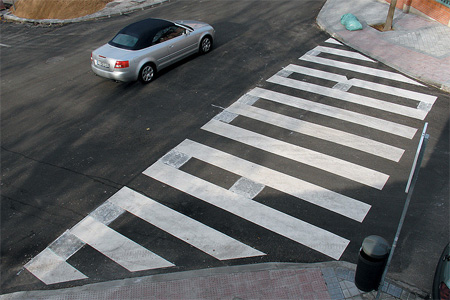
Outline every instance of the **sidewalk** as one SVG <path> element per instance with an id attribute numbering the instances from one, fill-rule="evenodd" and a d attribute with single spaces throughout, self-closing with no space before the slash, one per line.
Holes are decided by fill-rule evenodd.
<path id="1" fill-rule="evenodd" d="M 375 0 L 328 0 L 317 17 L 317 22 L 322 29 L 343 43 L 405 74 L 418 80 L 437 87 L 450 93 L 450 28 L 440 23 L 412 14 L 408 14 L 396 9 L 393 22 L 394 31 L 380 32 L 368 25 L 385 23 L 389 5 Z M 340 21 L 340 17 L 347 13 L 351 13 L 357 17 L 363 26 L 363 30 L 357 31 L 347 31 Z"/>
<path id="2" fill-rule="evenodd" d="M 173 273 L 135 278 L 92 284 L 60 290 L 20 292 L 0 296 L 1 300 L 26 299 L 42 300 L 83 299 L 109 300 L 156 299 L 224 299 L 236 300 L 243 299 L 316 299 L 320 300 L 333 299 L 375 299 L 376 292 L 364 293 L 358 290 L 354 284 L 355 265 L 344 262 L 328 262 L 312 264 L 271 263 L 226 267 Z M 427 295 L 418 290 L 396 282 L 388 281 L 383 290 L 380 299 L 424 299 Z"/>

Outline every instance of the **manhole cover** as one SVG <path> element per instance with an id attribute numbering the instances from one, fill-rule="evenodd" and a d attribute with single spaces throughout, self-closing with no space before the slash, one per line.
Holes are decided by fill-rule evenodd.
<path id="1" fill-rule="evenodd" d="M 50 58 L 45 62 L 48 64 L 50 64 L 60 62 L 64 60 L 64 57 L 58 56 Z"/>

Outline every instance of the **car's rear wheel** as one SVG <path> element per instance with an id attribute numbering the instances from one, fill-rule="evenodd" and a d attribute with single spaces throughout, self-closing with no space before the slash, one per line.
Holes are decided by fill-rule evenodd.
<path id="1" fill-rule="evenodd" d="M 146 84 L 151 82 L 154 78 L 156 74 L 156 71 L 154 65 L 150 63 L 146 63 L 141 69 L 139 73 L 139 79 L 142 83 Z"/>
<path id="2" fill-rule="evenodd" d="M 209 52 L 212 48 L 212 38 L 210 36 L 206 36 L 201 40 L 200 47 L 200 52 L 201 54 L 205 54 Z"/>

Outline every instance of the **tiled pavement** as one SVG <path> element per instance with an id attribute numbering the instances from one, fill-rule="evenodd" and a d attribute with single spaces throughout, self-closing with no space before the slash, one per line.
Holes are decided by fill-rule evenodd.
<path id="1" fill-rule="evenodd" d="M 317 17 L 317 22 L 321 28 L 343 43 L 403 73 L 416 79 L 435 86 L 450 93 L 450 27 L 444 25 L 435 21 L 409 13 L 405 13 L 397 9 L 394 16 L 392 31 L 380 32 L 370 26 L 385 23 L 389 4 L 373 0 L 356 0 L 352 1 L 340 0 L 328 0 Z M 363 30 L 355 31 L 348 31 L 340 22 L 340 17 L 347 13 L 352 13 L 357 17 L 363 26 Z"/>
<path id="2" fill-rule="evenodd" d="M 354 285 L 355 271 L 346 267 L 328 267 L 321 270 L 328 289 L 329 294 L 331 299 L 375 299 L 377 292 L 363 293 Z M 402 288 L 395 283 L 387 281 L 383 287 L 382 299 L 420 299 L 426 296 L 422 293 L 417 291 L 413 292 Z"/>
<path id="3" fill-rule="evenodd" d="M 88 285 L 61 290 L 21 292 L 1 296 L 1 300 L 18 299 L 55 300 L 70 299 L 94 299 L 98 300 L 107 299 L 229 299 L 237 300 L 242 299 L 331 299 L 335 300 L 348 299 L 375 299 L 376 292 L 365 293 L 358 290 L 354 283 L 355 265 L 343 262 L 330 262 L 314 264 L 270 263 L 189 271 L 127 279 Z M 398 283 L 388 281 L 384 288 L 380 299 L 422 299 L 426 297 L 424 293 L 411 287 L 402 286 Z"/>

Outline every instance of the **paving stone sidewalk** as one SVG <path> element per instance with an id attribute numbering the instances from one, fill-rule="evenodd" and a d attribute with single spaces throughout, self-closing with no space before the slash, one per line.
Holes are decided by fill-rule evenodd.
<path id="1" fill-rule="evenodd" d="M 371 27 L 373 25 L 385 23 L 390 4 L 375 0 L 328 0 L 317 17 L 317 23 L 325 31 L 343 43 L 405 74 L 428 84 L 433 85 L 445 91 L 450 92 L 450 27 L 430 19 L 396 9 L 394 16 L 392 31 L 381 32 Z M 341 16 L 347 13 L 351 13 L 356 16 L 363 25 L 363 29 L 358 31 L 348 31 L 340 22 Z"/>
<path id="2" fill-rule="evenodd" d="M 368 299 L 375 299 L 376 292 L 365 293 L 358 290 L 354 283 L 356 265 L 350 263 L 334 261 L 325 263 L 307 264 L 283 263 L 267 263 L 217 268 L 171 273 L 92 284 L 60 290 L 19 292 L 0 296 L 1 300 L 32 299 L 39 300 L 90 299 L 105 300 L 118 299 L 228 299 L 232 300 L 247 299 L 308 299 L 333 300 L 352 299 L 357 300 Z M 422 291 L 398 282 L 389 281 L 384 285 L 381 299 L 423 299 L 428 296 Z"/>

